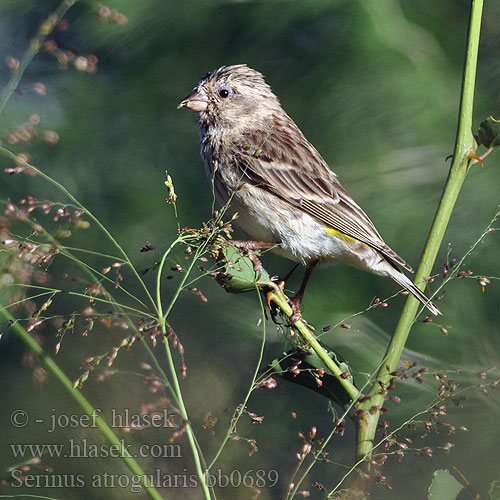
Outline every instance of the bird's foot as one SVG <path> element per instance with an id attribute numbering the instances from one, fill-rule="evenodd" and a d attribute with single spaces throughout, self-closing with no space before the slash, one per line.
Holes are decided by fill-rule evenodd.
<path id="1" fill-rule="evenodd" d="M 290 320 L 292 327 L 298 321 L 302 319 L 302 315 L 300 310 L 300 306 L 302 301 L 302 296 L 296 295 L 295 296 L 289 299 L 288 298 L 288 303 L 292 309 L 293 313 L 292 318 L 291 316 Z"/>

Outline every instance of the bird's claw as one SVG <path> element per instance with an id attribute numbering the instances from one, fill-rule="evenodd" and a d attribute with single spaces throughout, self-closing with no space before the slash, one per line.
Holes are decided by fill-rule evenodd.
<path id="1" fill-rule="evenodd" d="M 481 167 L 484 167 L 484 164 L 482 156 L 477 155 L 477 154 L 474 150 L 470 150 L 467 156 L 467 159 L 472 160 L 481 164 Z"/>
<path id="2" fill-rule="evenodd" d="M 274 243 L 263 242 L 253 241 L 233 241 L 231 244 L 238 249 L 245 252 L 248 257 L 253 264 L 256 275 L 256 281 L 260 280 L 264 270 L 263 266 L 258 256 L 257 257 L 257 252 L 265 248 L 271 248 L 278 245 Z"/>
<path id="3" fill-rule="evenodd" d="M 300 320 L 302 319 L 302 315 L 300 309 L 301 299 L 303 298 L 299 297 L 296 296 L 288 300 L 288 303 L 293 311 L 293 315 L 291 316 L 290 321 L 292 326 Z"/>
<path id="4" fill-rule="evenodd" d="M 256 276 L 256 281 L 260 280 L 261 277 L 263 272 L 263 266 L 260 260 L 254 250 L 250 249 L 247 250 L 247 255 L 251 262 L 252 262 Z"/>

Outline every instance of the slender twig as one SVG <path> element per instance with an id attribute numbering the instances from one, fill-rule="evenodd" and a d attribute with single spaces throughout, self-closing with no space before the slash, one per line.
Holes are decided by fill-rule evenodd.
<path id="1" fill-rule="evenodd" d="M 461 188 L 465 179 L 469 165 L 474 153 L 475 141 L 472 131 L 472 120 L 473 102 L 483 0 L 472 0 L 461 96 L 457 135 L 452 164 L 446 183 L 423 253 L 415 278 L 415 283 L 422 283 L 430 274 Z M 381 367 L 370 391 L 368 400 L 360 403 L 357 422 L 357 456 L 359 460 L 369 455 L 373 447 L 377 425 L 385 398 L 383 389 L 389 386 L 393 374 L 396 370 L 412 325 L 416 316 L 419 303 L 411 294 L 408 298 Z"/>
<path id="2" fill-rule="evenodd" d="M 5 306 L 1 307 L 0 306 L 0 311 L 13 307 L 15 307 L 29 300 L 32 300 L 41 297 L 45 296 L 50 295 L 54 296 L 57 291 L 55 292 L 46 291 L 46 292 L 41 293 L 28 297 L 23 298 L 19 300 L 12 302 Z"/>
<path id="3" fill-rule="evenodd" d="M 338 381 L 353 400 L 357 400 L 361 394 L 351 381 L 345 375 L 344 371 L 328 354 L 318 341 L 316 337 L 303 320 L 300 319 L 294 323 L 294 327 L 306 343 L 310 346 L 323 362 L 325 366 Z M 268 300 L 276 304 L 280 309 L 284 315 L 291 319 L 294 313 L 288 302 L 287 298 L 283 291 L 272 283 L 268 284 L 273 287 L 274 291 L 268 294 Z"/>
<path id="4" fill-rule="evenodd" d="M 119 257 L 88 249 L 77 247 L 63 246 L 62 248 L 66 249 L 66 250 L 75 252 L 79 253 L 83 253 L 100 257 L 112 260 L 116 262 L 120 262 L 124 264 L 126 263 L 126 261 Z"/>

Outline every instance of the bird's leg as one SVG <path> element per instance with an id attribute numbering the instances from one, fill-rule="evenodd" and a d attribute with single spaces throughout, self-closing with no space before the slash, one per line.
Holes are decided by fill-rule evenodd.
<path id="1" fill-rule="evenodd" d="M 305 271 L 305 274 L 300 287 L 295 296 L 289 299 L 289 303 L 294 313 L 291 319 L 292 325 L 296 323 L 302 316 L 300 311 L 300 307 L 304 294 L 306 287 L 313 270 L 319 261 L 315 260 L 308 264 Z"/>
<path id="2" fill-rule="evenodd" d="M 282 283 L 286 283 L 290 278 L 291 276 L 295 271 L 300 264 L 301 263 L 296 263 L 291 269 L 285 276 L 281 281 Z"/>
<path id="3" fill-rule="evenodd" d="M 257 279 L 259 279 L 263 271 L 263 267 L 261 262 L 256 253 L 257 252 L 263 249 L 268 249 L 279 246 L 279 244 L 272 242 L 254 241 L 250 241 L 234 240 L 229 243 L 238 249 L 242 250 L 246 253 L 251 262 L 253 263 L 255 272 L 257 273 Z"/>
<path id="4" fill-rule="evenodd" d="M 284 292 L 285 285 L 288 280 L 300 264 L 301 263 L 296 263 L 286 275 L 283 279 L 279 280 L 278 284 L 273 284 L 274 287 L 278 289 L 282 292 Z M 267 304 L 271 312 L 274 322 L 274 316 L 271 307 L 270 299 L 273 292 L 270 292 L 266 295 L 267 299 Z M 272 278 L 278 278 L 277 276 L 271 278 L 271 282 L 276 281 L 278 280 Z"/>

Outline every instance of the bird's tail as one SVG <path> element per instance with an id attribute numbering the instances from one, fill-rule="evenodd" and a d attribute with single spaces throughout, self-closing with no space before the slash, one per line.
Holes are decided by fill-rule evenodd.
<path id="1" fill-rule="evenodd" d="M 391 272 L 390 276 L 393 280 L 410 293 L 422 303 L 433 315 L 437 316 L 442 314 L 439 310 L 430 300 L 424 293 L 413 284 L 409 278 L 399 271 L 394 269 L 395 272 Z"/>

